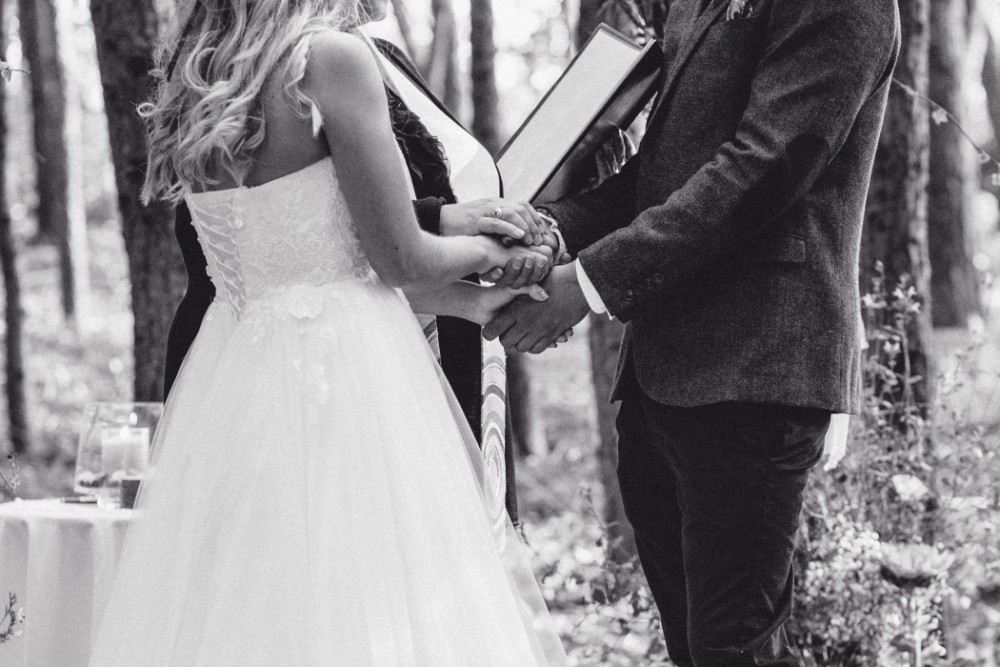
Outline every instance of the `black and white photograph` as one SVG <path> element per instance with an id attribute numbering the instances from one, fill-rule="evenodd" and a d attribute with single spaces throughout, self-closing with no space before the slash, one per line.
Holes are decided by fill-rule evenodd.
<path id="1" fill-rule="evenodd" d="M 1000 667 L 1000 0 L 0 0 L 0 667 Z"/>

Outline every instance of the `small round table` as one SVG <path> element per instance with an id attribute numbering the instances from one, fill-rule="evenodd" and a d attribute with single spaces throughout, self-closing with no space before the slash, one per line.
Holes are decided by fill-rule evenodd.
<path id="1" fill-rule="evenodd" d="M 16 501 L 0 504 L 0 603 L 6 604 L 8 593 L 14 593 L 26 617 L 20 635 L 0 646 L 0 665 L 7 667 L 86 667 L 101 615 L 109 596 L 127 528 L 134 515 L 134 511 L 63 503 L 57 500 Z"/>

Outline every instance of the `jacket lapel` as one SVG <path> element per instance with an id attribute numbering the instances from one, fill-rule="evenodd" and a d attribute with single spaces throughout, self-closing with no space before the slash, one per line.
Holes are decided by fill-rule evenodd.
<path id="1" fill-rule="evenodd" d="M 649 117 L 648 126 L 652 122 L 667 100 L 680 73 L 709 29 L 729 6 L 728 0 L 715 0 L 693 23 L 689 33 L 681 43 L 666 76 L 657 101 Z"/>

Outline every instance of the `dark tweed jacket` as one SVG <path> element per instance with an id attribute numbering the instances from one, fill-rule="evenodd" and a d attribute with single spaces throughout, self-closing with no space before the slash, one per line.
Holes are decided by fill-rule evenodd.
<path id="1" fill-rule="evenodd" d="M 894 64 L 899 50 L 899 20 L 895 0 L 751 0 L 749 17 L 726 20 L 727 0 L 673 0 L 663 33 L 666 64 L 663 86 L 637 157 L 618 175 L 591 192 L 546 205 L 560 221 L 568 243 L 614 316 L 628 322 L 615 392 L 634 375 L 644 392 L 659 403 L 684 407 L 730 401 L 773 403 L 846 412 L 860 409 L 859 256 L 863 211 Z"/>

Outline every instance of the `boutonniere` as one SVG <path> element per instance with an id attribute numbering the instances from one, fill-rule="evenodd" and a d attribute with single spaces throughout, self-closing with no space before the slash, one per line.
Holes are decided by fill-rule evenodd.
<path id="1" fill-rule="evenodd" d="M 737 19 L 750 17 L 752 15 L 756 5 L 756 0 L 730 0 L 726 15 L 726 21 Z"/>

